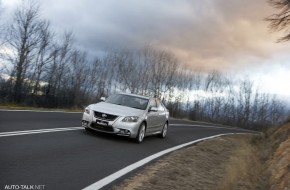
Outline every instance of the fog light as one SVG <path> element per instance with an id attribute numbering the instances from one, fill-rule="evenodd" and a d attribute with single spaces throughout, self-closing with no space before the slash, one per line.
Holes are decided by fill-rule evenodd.
<path id="1" fill-rule="evenodd" d="M 125 129 L 120 129 L 119 133 L 122 134 L 130 134 L 130 131 Z"/>
<path id="2" fill-rule="evenodd" d="M 83 120 L 82 123 L 82 127 L 87 127 L 88 126 L 88 122 Z"/>

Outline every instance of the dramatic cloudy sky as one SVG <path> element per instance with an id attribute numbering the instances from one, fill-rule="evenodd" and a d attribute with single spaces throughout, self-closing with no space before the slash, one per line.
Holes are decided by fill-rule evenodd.
<path id="1" fill-rule="evenodd" d="M 220 70 L 243 77 L 247 76 L 258 81 L 263 88 L 269 92 L 283 94 L 290 97 L 290 88 L 288 84 L 290 80 L 290 43 L 274 43 L 280 34 L 270 32 L 264 18 L 274 13 L 274 9 L 267 4 L 266 0 L 149 0 L 41 0 L 42 16 L 50 21 L 56 32 L 72 30 L 79 46 L 87 50 L 92 54 L 98 54 L 111 49 L 125 48 L 134 49 L 139 48 L 148 43 L 160 48 L 173 52 L 181 63 L 189 65 L 194 69 L 209 70 Z M 17 0 L 2 0 L 6 11 L 15 6 Z"/>

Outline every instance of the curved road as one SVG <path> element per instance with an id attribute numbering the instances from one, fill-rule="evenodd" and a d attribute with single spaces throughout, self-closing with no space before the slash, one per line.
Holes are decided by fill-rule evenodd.
<path id="1" fill-rule="evenodd" d="M 14 111 L 0 110 L 0 189 L 13 185 L 44 185 L 44 189 L 82 189 L 127 166 L 153 154 L 172 147 L 198 139 L 220 134 L 243 132 L 241 133 L 250 132 L 245 130 L 202 123 L 179 120 L 171 120 L 168 135 L 164 140 L 153 136 L 145 138 L 142 144 L 137 144 L 126 138 L 104 134 L 90 133 L 80 127 L 81 113 L 49 112 L 23 111 Z M 33 134 L 24 133 L 20 135 L 15 135 L 10 132 L 21 131 L 30 131 L 40 130 Z M 70 128 L 73 130 L 62 130 L 58 131 L 54 128 Z M 49 132 L 42 131 L 47 128 Z"/>

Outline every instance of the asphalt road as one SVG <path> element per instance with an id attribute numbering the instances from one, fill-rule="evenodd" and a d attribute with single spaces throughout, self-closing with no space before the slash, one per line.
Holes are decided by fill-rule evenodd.
<path id="1" fill-rule="evenodd" d="M 44 185 L 45 189 L 61 190 L 66 189 L 81 189 L 119 170 L 144 158 L 168 148 L 198 139 L 219 134 L 242 132 L 248 132 L 244 130 L 213 126 L 209 124 L 179 120 L 171 120 L 169 128 L 168 135 L 164 140 L 153 136 L 145 138 L 142 144 L 137 144 L 126 138 L 122 137 L 96 133 L 90 133 L 83 129 L 79 129 L 70 131 L 58 131 L 46 133 L 28 134 L 12 136 L 0 136 L 0 189 L 13 185 Z M 16 131 L 47 129 L 75 127 L 80 127 L 82 113 L 42 112 L 18 111 L 0 111 L 0 134 Z M 203 126 L 189 126 L 189 124 L 198 124 Z"/>

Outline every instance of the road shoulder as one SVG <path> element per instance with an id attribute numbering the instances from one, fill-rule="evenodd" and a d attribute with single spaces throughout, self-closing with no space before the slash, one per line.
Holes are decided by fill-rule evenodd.
<path id="1" fill-rule="evenodd" d="M 154 189 L 208 189 L 231 189 L 238 182 L 239 189 L 249 189 L 258 179 L 253 179 L 248 172 L 248 170 L 254 162 L 249 162 L 247 161 L 255 159 L 251 153 L 255 151 L 253 146 L 250 145 L 254 135 L 248 134 L 250 135 L 232 135 L 214 138 L 174 152 L 147 166 L 146 167 L 130 177 L 112 187 L 113 190 L 117 190 L 133 189 L 137 190 Z"/>

